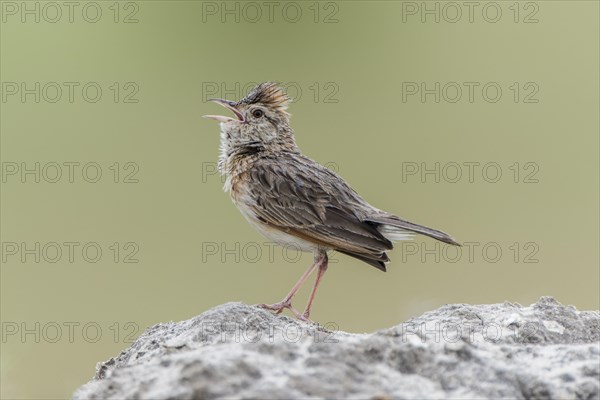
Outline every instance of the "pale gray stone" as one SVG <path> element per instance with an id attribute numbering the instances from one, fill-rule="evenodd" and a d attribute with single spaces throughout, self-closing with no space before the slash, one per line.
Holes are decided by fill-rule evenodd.
<path id="1" fill-rule="evenodd" d="M 579 311 L 571 306 L 563 306 L 551 297 L 544 297 L 528 308 L 512 303 L 486 305 L 447 305 L 389 329 L 369 334 L 352 334 L 307 324 L 239 303 L 223 304 L 189 320 L 155 325 L 144 332 L 131 346 L 116 357 L 97 365 L 96 377 L 76 391 L 73 399 L 315 399 L 334 398 L 363 399 L 466 399 L 480 398 L 499 399 L 599 399 L 600 363 L 600 315 L 598 311 Z"/>

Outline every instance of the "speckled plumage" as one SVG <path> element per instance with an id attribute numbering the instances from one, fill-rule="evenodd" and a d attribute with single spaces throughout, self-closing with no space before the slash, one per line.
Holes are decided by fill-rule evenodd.
<path id="1" fill-rule="evenodd" d="M 326 270 L 326 251 L 333 250 L 352 256 L 385 271 L 385 262 L 389 261 L 386 251 L 393 249 L 392 241 L 407 239 L 414 233 L 423 234 L 450 244 L 459 244 L 443 232 L 408 222 L 394 215 L 376 208 L 369 204 L 338 175 L 302 154 L 295 142 L 287 110 L 290 101 L 282 89 L 274 83 L 265 83 L 256 87 L 244 98 L 237 102 L 214 100 L 235 112 L 236 118 L 208 116 L 221 122 L 221 152 L 219 160 L 219 169 L 226 177 L 225 190 L 229 192 L 233 201 L 250 223 L 265 236 L 281 245 L 294 246 L 304 251 L 315 252 L 316 264 L 323 258 Z M 291 308 L 291 304 L 286 304 L 286 308 Z M 275 306 L 281 306 L 285 301 Z"/>

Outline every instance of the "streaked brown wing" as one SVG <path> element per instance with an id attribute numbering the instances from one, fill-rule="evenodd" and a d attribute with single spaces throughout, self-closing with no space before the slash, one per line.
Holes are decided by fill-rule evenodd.
<path id="1" fill-rule="evenodd" d="M 271 226 L 327 248 L 331 248 L 357 257 L 381 269 L 384 261 L 388 261 L 384 251 L 393 248 L 392 243 L 377 230 L 375 224 L 361 220 L 360 209 L 369 205 L 338 176 L 328 169 L 305 157 L 295 156 L 271 160 L 259 161 L 248 170 L 249 178 L 247 189 L 253 202 L 250 206 L 261 221 Z M 372 260 L 375 264 L 365 260 Z"/>

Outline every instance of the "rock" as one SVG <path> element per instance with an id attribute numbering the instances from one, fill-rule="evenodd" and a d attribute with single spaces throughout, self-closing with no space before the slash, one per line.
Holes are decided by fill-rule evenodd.
<path id="1" fill-rule="evenodd" d="M 148 329 L 126 350 L 118 356 L 97 365 L 96 377 L 76 391 L 73 399 L 193 399 L 238 398 L 284 399 L 327 398 L 380 399 L 512 398 L 598 399 L 600 387 L 600 315 L 598 311 L 579 311 L 571 306 L 563 306 L 551 297 L 544 297 L 529 307 L 509 303 L 486 305 L 447 305 L 389 329 L 369 334 L 352 334 L 307 324 L 239 303 L 223 304 L 189 320 L 156 325 Z"/>

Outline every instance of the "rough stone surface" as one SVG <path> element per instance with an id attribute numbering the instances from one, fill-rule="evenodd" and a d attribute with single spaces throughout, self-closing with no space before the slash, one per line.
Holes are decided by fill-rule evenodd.
<path id="1" fill-rule="evenodd" d="M 76 391 L 73 399 L 202 399 L 225 398 L 295 399 L 318 398 L 389 399 L 503 398 L 518 399 L 599 399 L 600 373 L 600 315 L 598 311 L 579 311 L 571 306 L 563 306 L 551 297 L 545 297 L 529 307 L 508 303 L 488 305 L 447 305 L 389 329 L 369 334 L 352 334 L 310 325 L 239 303 L 223 304 L 189 320 L 156 325 L 148 329 L 126 350 L 118 356 L 97 365 L 96 377 Z"/>

